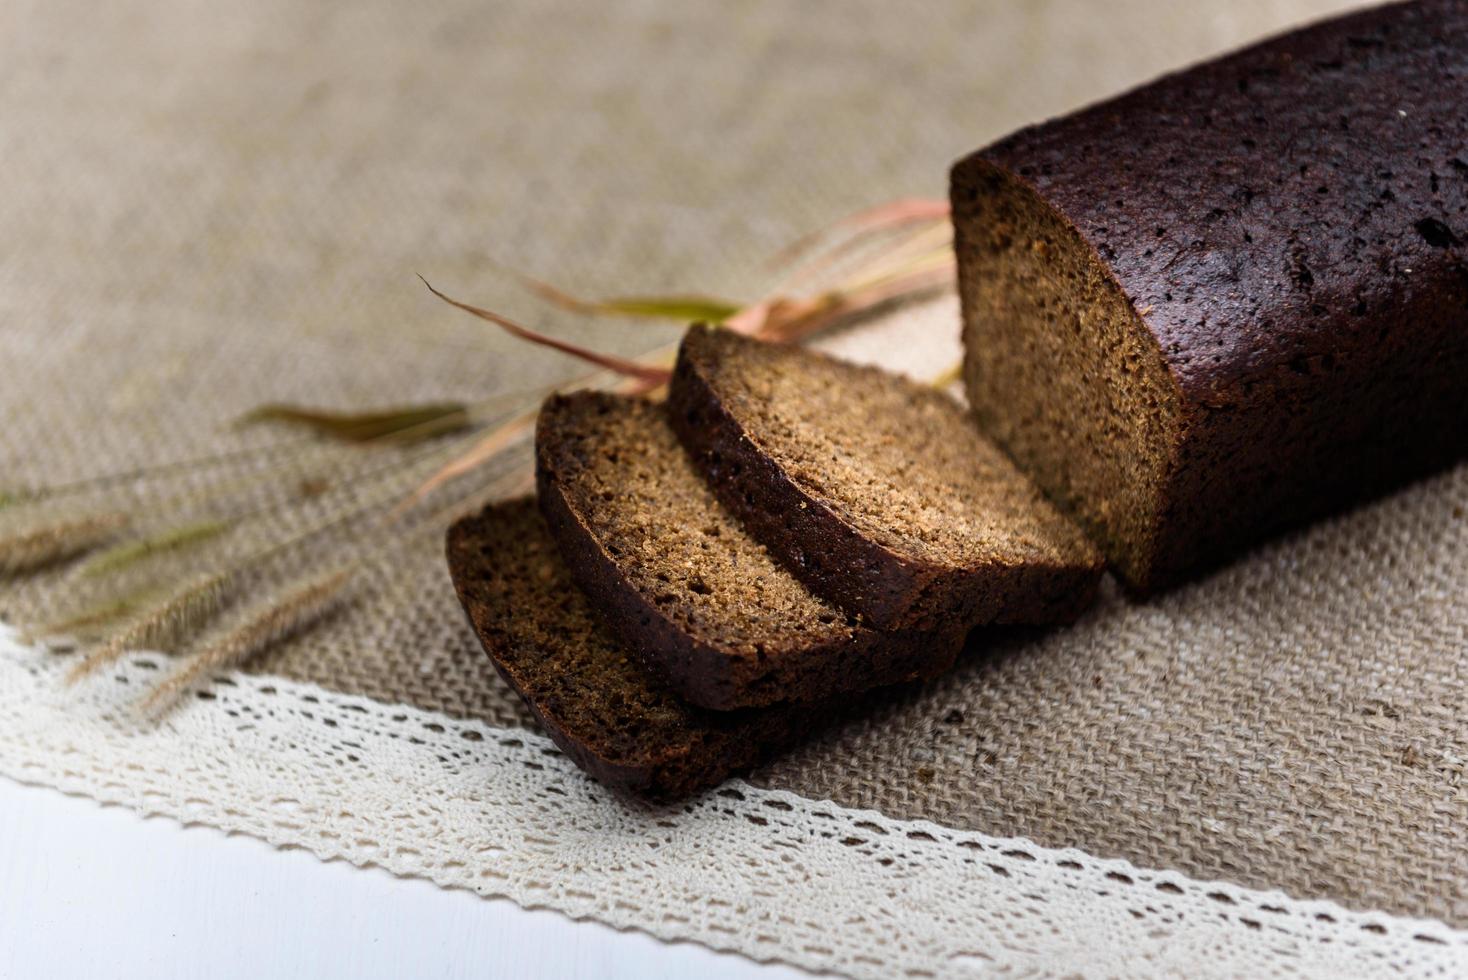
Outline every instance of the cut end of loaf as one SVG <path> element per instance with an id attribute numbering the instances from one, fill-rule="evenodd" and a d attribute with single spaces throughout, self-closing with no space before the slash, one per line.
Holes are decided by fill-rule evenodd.
<path id="1" fill-rule="evenodd" d="M 673 424 L 721 496 L 758 538 L 816 592 L 877 626 L 890 628 L 955 616 L 972 622 L 1052 622 L 1073 617 L 1090 600 L 1102 559 L 1078 528 L 1059 513 L 999 449 L 982 436 L 960 404 L 942 392 L 875 367 L 861 366 L 797 347 L 758 342 L 726 330 L 695 326 L 683 341 L 670 392 Z"/>
<path id="2" fill-rule="evenodd" d="M 970 404 L 982 427 L 1100 545 L 1118 574 L 1134 589 L 1147 590 L 1156 571 L 1156 534 L 1181 435 L 1180 394 L 1153 337 L 1099 255 L 1024 179 L 976 155 L 958 163 L 953 172 L 952 197 L 965 341 L 964 377 Z"/>

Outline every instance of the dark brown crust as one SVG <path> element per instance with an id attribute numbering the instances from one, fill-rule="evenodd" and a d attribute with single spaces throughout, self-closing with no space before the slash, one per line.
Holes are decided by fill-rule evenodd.
<path id="1" fill-rule="evenodd" d="M 517 663 L 511 652 L 526 639 L 516 634 L 514 617 L 507 615 L 495 584 L 498 564 L 488 556 L 507 546 L 502 526 L 507 522 L 516 529 L 517 540 L 548 533 L 529 499 L 502 504 L 456 522 L 446 534 L 446 553 L 451 576 L 460 601 L 496 670 L 522 699 L 558 747 L 595 779 L 620 793 L 661 800 L 682 798 L 717 784 L 729 776 L 748 769 L 822 725 L 837 714 L 834 705 L 784 705 L 719 714 L 691 708 L 682 711 L 678 721 L 682 733 L 676 744 L 628 755 L 598 741 L 598 733 L 577 728 L 564 696 L 538 687 L 532 674 Z M 641 683 L 644 694 L 658 683 L 649 677 L 640 681 L 623 676 L 606 680 L 609 688 Z M 549 604 L 526 614 L 543 612 L 548 619 L 559 615 L 557 608 Z"/>
<path id="2" fill-rule="evenodd" d="M 622 568 L 593 533 L 580 509 L 596 503 L 578 499 L 561 475 L 573 469 L 560 458 L 565 449 L 557 433 L 541 425 L 536 434 L 536 480 L 541 511 L 578 586 L 589 596 L 603 619 L 651 672 L 692 704 L 719 711 L 791 701 L 818 701 L 837 695 L 937 676 L 952 665 L 968 631 L 964 621 L 950 621 L 930 630 L 879 631 L 854 625 L 849 639 L 834 643 L 802 643 L 758 657 L 694 639 L 631 582 Z M 555 405 L 575 400 L 614 397 L 586 392 L 549 398 L 542 420 L 556 416 Z"/>
<path id="3" fill-rule="evenodd" d="M 1128 585 L 1146 593 L 1217 562 L 1266 534 L 1370 496 L 1461 457 L 1468 445 L 1468 18 L 1464 0 L 1433 0 L 1379 8 L 1317 25 L 1172 76 L 1073 115 L 1025 130 L 958 162 L 951 177 L 955 222 L 959 228 L 997 171 L 1031 189 L 1086 241 L 1153 337 L 1181 394 L 1180 438 L 1145 564 Z M 960 234 L 959 277 L 979 274 Z"/>
<path id="4" fill-rule="evenodd" d="M 1020 567 L 954 567 L 914 561 L 865 536 L 820 499 L 805 492 L 774 459 L 760 449 L 724 405 L 707 376 L 707 367 L 698 349 L 702 332 L 713 328 L 695 324 L 682 343 L 670 387 L 669 407 L 674 427 L 723 503 L 811 590 L 880 629 L 926 627 L 956 620 L 975 625 L 997 623 L 1044 625 L 1071 622 L 1093 602 L 1102 569 L 1099 559 L 1089 565 L 1047 565 L 1036 562 Z"/>

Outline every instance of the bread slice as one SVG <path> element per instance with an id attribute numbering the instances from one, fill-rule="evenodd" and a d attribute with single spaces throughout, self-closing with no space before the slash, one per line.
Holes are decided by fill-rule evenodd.
<path id="1" fill-rule="evenodd" d="M 537 476 L 542 511 L 573 576 L 629 650 L 678 693 L 695 705 L 722 710 L 787 700 L 810 701 L 935 674 L 950 666 L 962 645 L 966 623 L 936 616 L 933 629 L 881 632 L 856 624 L 836 607 L 816 597 L 774 559 L 717 500 L 674 435 L 663 405 L 594 391 L 548 399 L 536 428 Z"/>
<path id="2" fill-rule="evenodd" d="M 447 560 L 457 594 L 496 669 L 523 699 L 558 746 L 593 777 L 618 791 L 665 799 L 689 795 L 753 765 L 822 722 L 831 711 L 804 705 L 716 713 L 688 706 L 649 676 L 606 628 L 572 580 L 534 504 L 527 498 L 492 507 L 454 523 L 447 535 Z"/>
<path id="3" fill-rule="evenodd" d="M 956 614 L 973 623 L 1047 624 L 1072 620 L 1092 601 L 1104 566 L 1100 553 L 974 425 L 961 405 L 939 391 L 872 367 L 858 366 L 802 348 L 762 343 L 723 329 L 699 325 L 690 329 L 681 346 L 668 401 L 676 430 L 721 497 L 751 532 L 814 591 L 871 626 L 885 629 L 923 627 Z"/>

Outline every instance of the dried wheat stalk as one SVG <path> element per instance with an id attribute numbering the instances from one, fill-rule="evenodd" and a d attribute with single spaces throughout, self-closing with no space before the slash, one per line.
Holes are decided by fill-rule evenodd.
<path id="1" fill-rule="evenodd" d="M 223 605 L 236 578 L 234 570 L 228 569 L 221 572 L 201 576 L 146 612 L 126 629 L 89 653 L 68 674 L 67 683 L 74 683 L 118 659 L 129 650 L 145 647 L 170 647 L 183 637 L 193 632 L 214 616 Z"/>
<path id="2" fill-rule="evenodd" d="M 123 541 L 89 558 L 77 574 L 88 577 L 96 577 L 109 575 L 154 557 L 183 550 L 210 541 L 234 527 L 231 521 L 208 519 L 172 527 L 136 540 Z"/>
<path id="3" fill-rule="evenodd" d="M 108 540 L 130 523 L 130 516 L 122 513 L 107 513 L 66 519 L 18 531 L 0 538 L 0 574 L 11 574 L 31 570 L 91 549 Z"/>
<path id="4" fill-rule="evenodd" d="M 209 673 L 237 663 L 313 624 L 338 606 L 345 598 L 347 586 L 356 570 L 348 567 L 323 575 L 288 593 L 222 639 L 190 659 L 155 688 L 142 703 L 144 711 L 153 711 L 173 701 Z"/>

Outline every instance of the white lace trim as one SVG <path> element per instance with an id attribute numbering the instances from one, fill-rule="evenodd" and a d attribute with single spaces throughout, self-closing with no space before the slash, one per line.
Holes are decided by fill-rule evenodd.
<path id="1" fill-rule="evenodd" d="M 156 676 L 160 658 L 141 654 L 74 690 L 60 686 L 65 659 L 23 647 L 0 625 L 0 772 L 14 779 L 307 849 L 323 859 L 339 858 L 568 914 L 810 968 L 871 977 L 969 975 L 1008 971 L 1024 975 L 1451 976 L 1468 974 L 1468 935 L 1436 922 L 1399 918 L 1137 868 L 1126 862 L 853 810 L 736 782 L 683 808 L 638 810 L 609 798 L 542 737 L 341 695 L 280 679 L 232 674 L 158 725 L 139 720 L 132 707 L 141 688 Z"/>

